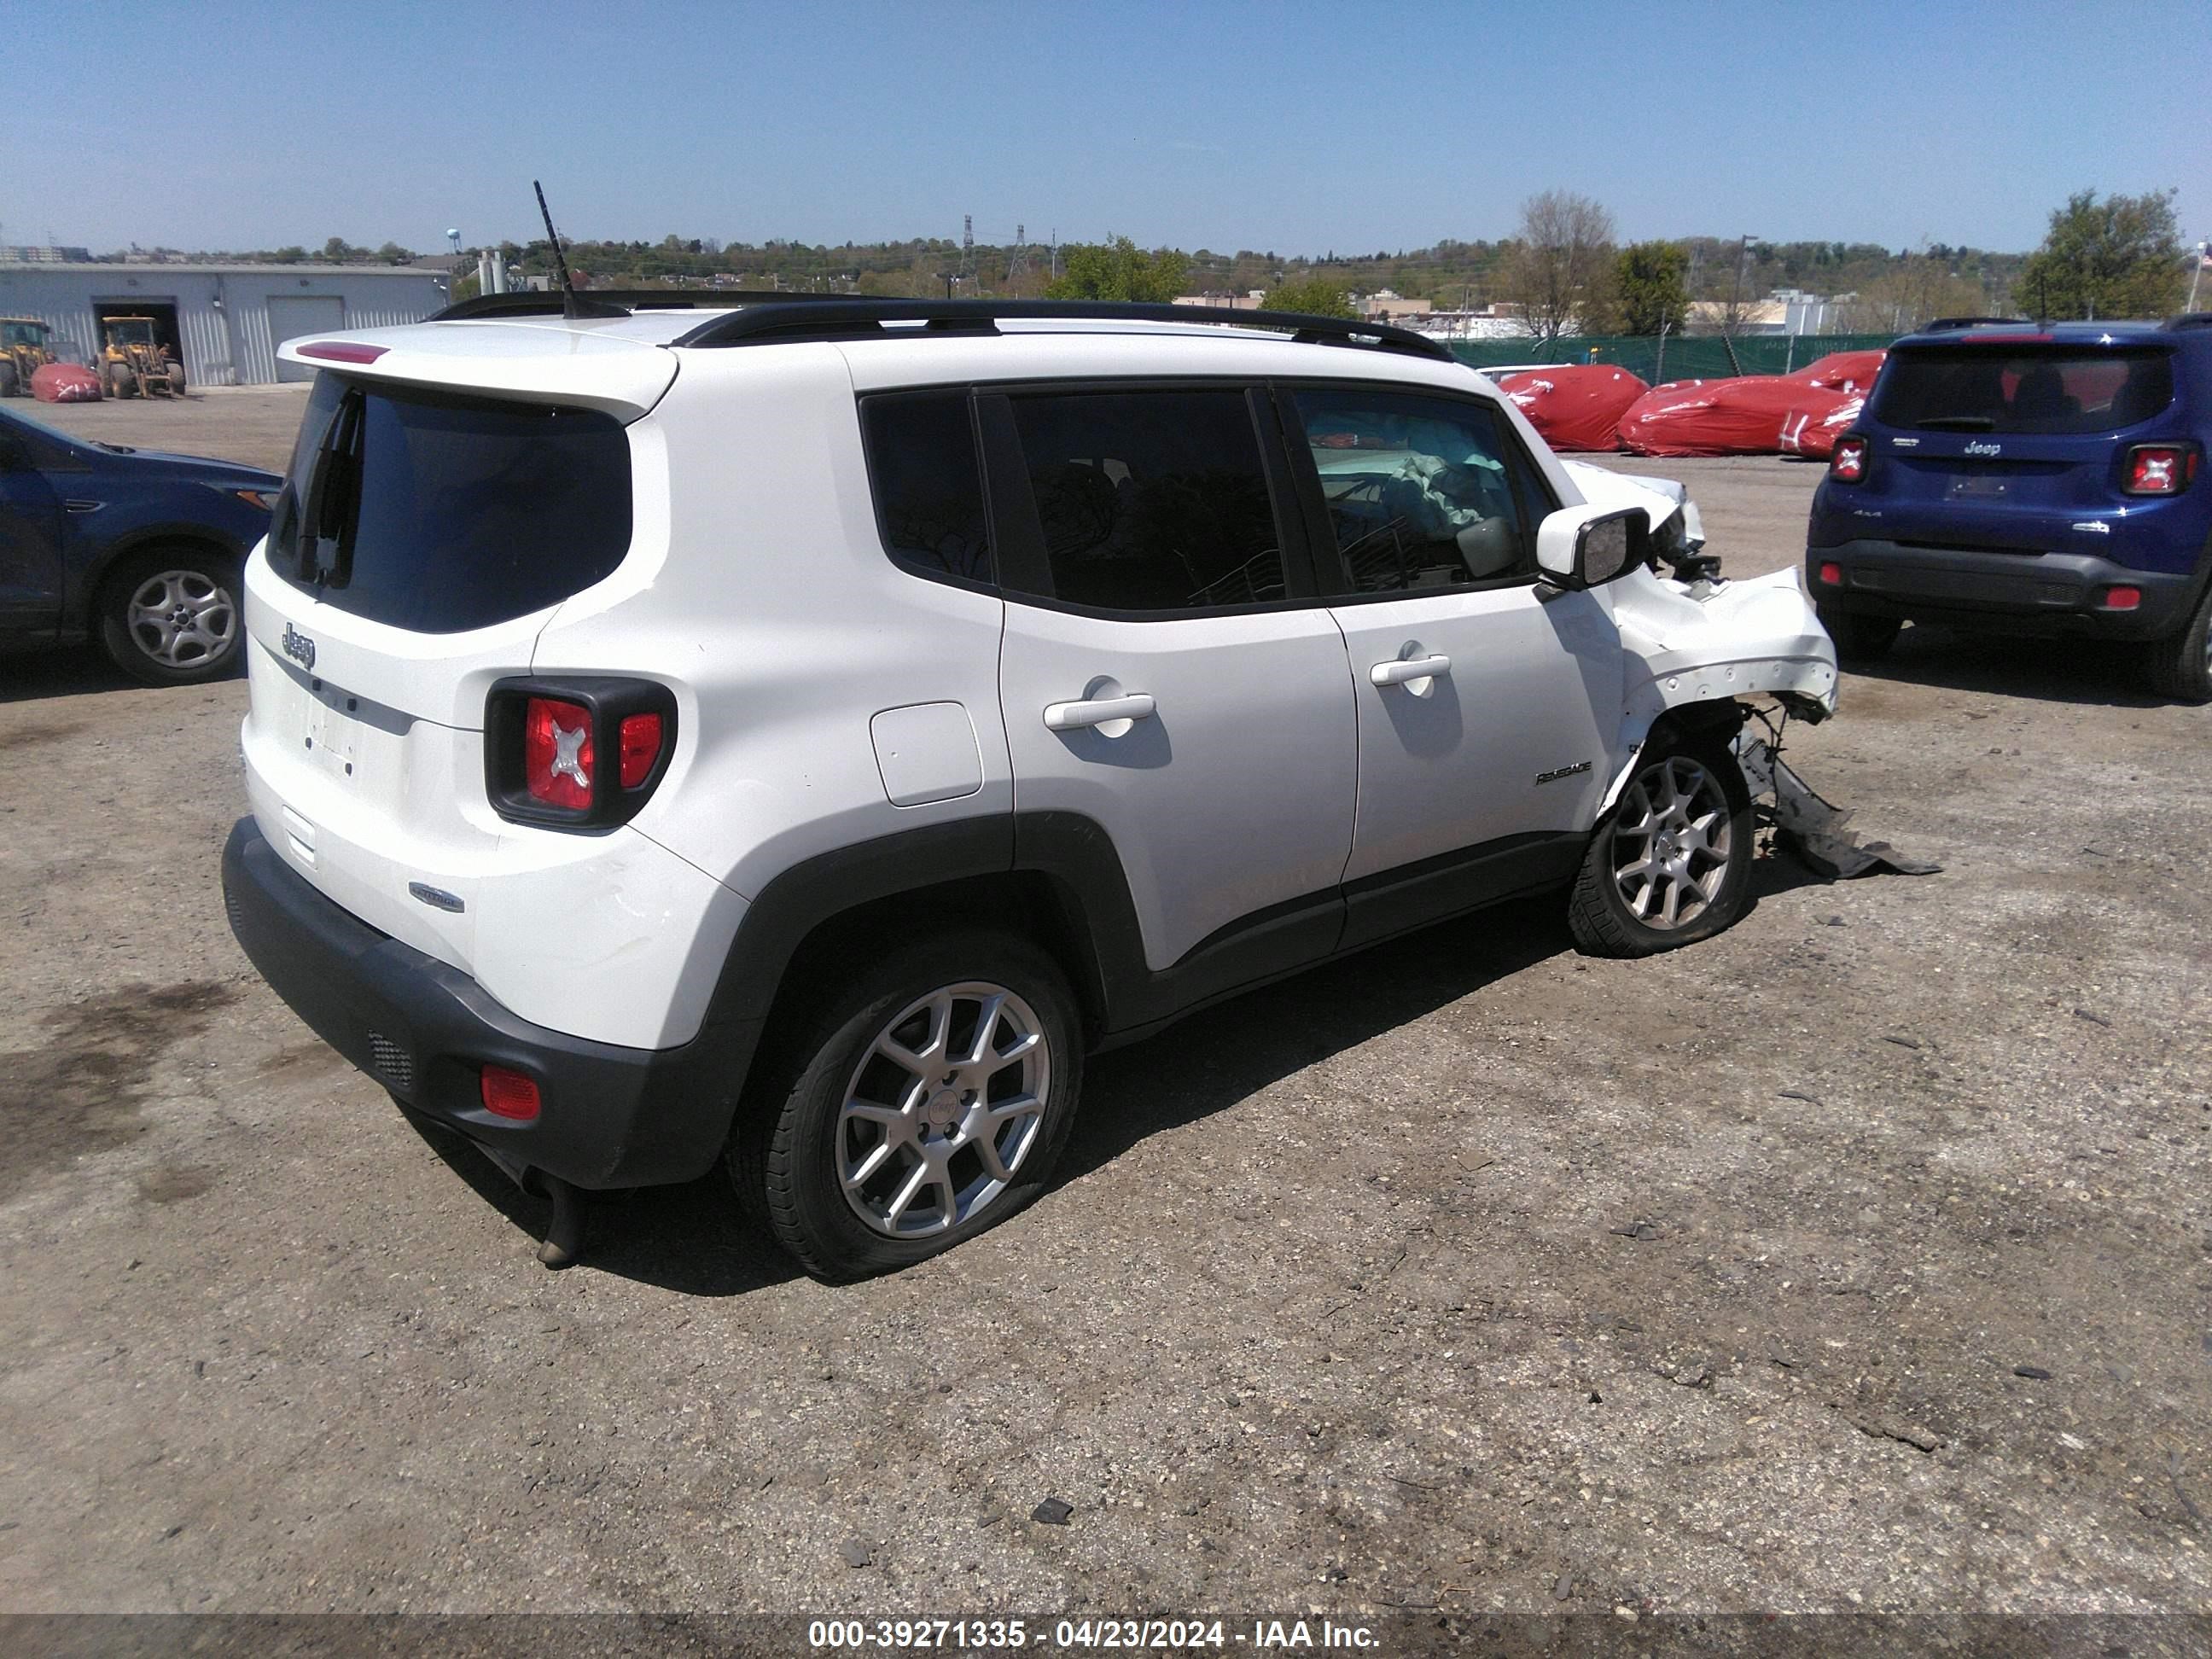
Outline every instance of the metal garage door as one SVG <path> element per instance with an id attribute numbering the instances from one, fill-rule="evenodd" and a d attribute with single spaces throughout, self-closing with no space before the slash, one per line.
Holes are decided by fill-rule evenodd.
<path id="1" fill-rule="evenodd" d="M 287 341 L 312 334 L 336 331 L 343 327 L 344 303 L 342 297 L 325 295 L 271 295 L 267 302 L 272 343 L 280 346 Z M 313 380 L 315 369 L 279 359 L 276 367 L 279 381 L 297 381 Z"/>

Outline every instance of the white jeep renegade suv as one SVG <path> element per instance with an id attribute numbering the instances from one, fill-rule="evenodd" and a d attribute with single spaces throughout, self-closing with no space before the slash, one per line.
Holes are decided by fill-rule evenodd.
<path id="1" fill-rule="evenodd" d="M 1569 473 L 1493 386 L 1421 337 L 1370 325 L 1173 308 L 782 299 L 713 310 L 570 307 L 540 295 L 467 303 L 427 324 L 293 343 L 283 356 L 319 370 L 283 500 L 246 578 L 251 707 L 241 732 L 251 802 L 223 860 L 231 924 L 258 969 L 310 1025 L 415 1114 L 459 1131 L 556 1202 L 549 1261 L 574 1254 L 576 1191 L 690 1180 L 724 1160 L 743 1201 L 811 1271 L 844 1277 L 911 1264 L 1011 1214 L 1046 1182 L 1076 1112 L 1085 1054 L 1261 981 L 1505 896 L 1558 886 L 1583 949 L 1634 956 L 1709 936 L 1744 908 L 1753 848 L 1747 788 L 1730 748 L 1749 697 L 1774 696 L 1816 719 L 1834 707 L 1835 657 L 1791 571 L 1750 582 L 1662 578 L 1647 550 L 1680 527 L 1678 501 L 1589 468 Z"/>

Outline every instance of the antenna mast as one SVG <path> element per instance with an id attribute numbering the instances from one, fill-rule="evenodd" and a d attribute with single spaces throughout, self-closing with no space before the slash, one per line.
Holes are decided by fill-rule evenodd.
<path id="1" fill-rule="evenodd" d="M 582 315 L 558 234 L 555 229 L 540 183 L 533 179 L 533 185 L 554 257 L 564 297 L 563 315 L 573 319 Z"/>

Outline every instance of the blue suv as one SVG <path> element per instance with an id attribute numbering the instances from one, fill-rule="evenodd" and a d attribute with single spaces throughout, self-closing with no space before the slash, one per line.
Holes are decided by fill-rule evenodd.
<path id="1" fill-rule="evenodd" d="M 0 653 L 94 635 L 121 669 L 148 684 L 194 684 L 234 671 L 242 637 L 240 574 L 246 554 L 264 535 L 283 479 L 259 470 L 216 459 L 142 452 L 70 435 L 13 412 L 0 412 Z"/>
<path id="2" fill-rule="evenodd" d="M 1852 430 L 1838 441 L 1813 503 L 1808 534 L 1807 585 L 1842 656 L 1868 660 L 1887 650 L 1905 619 L 2042 637 L 2098 637 L 2140 642 L 2154 685 L 2164 696 L 2197 703 L 2212 700 L 2212 484 L 2204 460 L 2212 435 L 2212 313 L 2193 313 L 2165 322 L 2036 324 L 1980 319 L 1940 323 L 1894 345 Z"/>

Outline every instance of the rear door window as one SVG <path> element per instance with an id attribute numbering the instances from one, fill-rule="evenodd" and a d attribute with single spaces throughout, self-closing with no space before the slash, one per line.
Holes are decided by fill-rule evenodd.
<path id="1" fill-rule="evenodd" d="M 2078 351 L 2062 348 L 1963 346 L 1894 350 L 1880 380 L 1872 415 L 1883 424 L 1900 428 L 2046 434 L 2093 434 L 2131 427 L 2161 413 L 2173 400 L 2172 354 L 2159 349 Z"/>
<path id="2" fill-rule="evenodd" d="M 1286 566 L 1253 411 L 1243 389 L 1211 388 L 1085 392 L 1011 398 L 1012 418 L 1033 505 L 1024 541 L 1041 536 L 1046 582 L 1009 570 L 1009 585 L 1033 582 L 1044 597 L 1081 606 L 1148 616 L 1279 601 L 1289 596 Z"/>
<path id="3" fill-rule="evenodd" d="M 354 381 L 325 372 L 313 392 L 269 545 L 271 567 L 288 581 L 337 609 L 412 631 L 445 635 L 490 625 L 550 606 L 612 574 L 628 553 L 633 528 L 629 441 L 620 421 L 599 411 L 520 402 L 451 397 Z"/>

